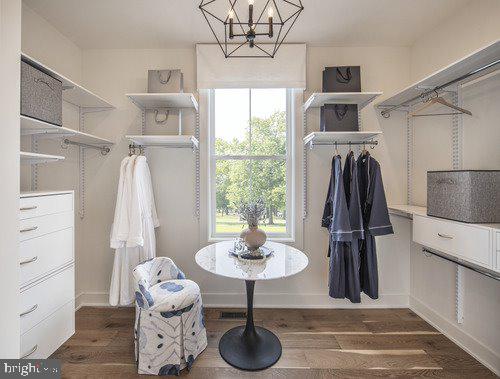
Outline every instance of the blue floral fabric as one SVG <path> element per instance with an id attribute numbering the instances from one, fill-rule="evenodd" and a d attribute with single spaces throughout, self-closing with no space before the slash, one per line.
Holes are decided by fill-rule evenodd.
<path id="1" fill-rule="evenodd" d="M 194 282 L 185 278 L 184 274 L 174 263 L 171 259 L 164 257 L 158 257 L 138 265 L 134 270 L 134 276 L 136 283 L 136 321 L 135 326 L 136 356 L 139 374 L 168 375 L 178 375 L 182 369 L 191 367 L 196 358 L 207 346 L 207 342 L 203 311 L 202 299 L 198 285 Z"/>

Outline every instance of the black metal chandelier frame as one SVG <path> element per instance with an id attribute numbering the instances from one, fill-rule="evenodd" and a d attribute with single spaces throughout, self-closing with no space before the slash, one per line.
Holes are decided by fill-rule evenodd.
<path id="1" fill-rule="evenodd" d="M 202 0 L 199 7 L 225 57 L 228 58 L 274 58 L 277 52 L 295 23 L 299 15 L 304 9 L 301 0 L 268 0 L 259 15 L 256 21 L 253 20 L 253 0 L 249 6 L 249 18 L 248 22 L 242 22 L 236 11 L 235 6 L 238 0 L 228 0 L 230 9 L 227 15 L 223 18 L 219 17 L 207 8 L 207 6 L 219 0 Z M 280 1 L 289 5 L 295 10 L 284 19 L 277 4 Z M 251 48 L 255 48 L 261 51 L 262 55 L 239 55 L 240 48 L 247 45 Z M 262 21 L 264 13 L 272 5 L 276 10 L 278 21 L 273 20 L 272 14 L 266 23 Z M 213 22 L 221 22 L 224 28 L 224 38 L 218 36 L 210 20 L 211 18 Z M 262 37 L 266 36 L 272 39 L 274 36 L 274 28 L 278 28 L 275 43 L 256 42 L 256 37 Z M 246 39 L 241 43 L 233 43 L 232 39 L 244 37 Z M 257 28 L 261 29 L 265 26 L 269 27 L 267 32 L 257 32 Z M 241 33 L 233 33 L 233 27 L 241 29 Z M 244 31 L 247 26 L 248 30 Z"/>

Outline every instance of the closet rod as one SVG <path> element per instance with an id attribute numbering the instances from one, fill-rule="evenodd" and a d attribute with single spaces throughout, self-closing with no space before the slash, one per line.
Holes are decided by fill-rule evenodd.
<path id="1" fill-rule="evenodd" d="M 466 262 L 458 258 L 452 257 L 446 254 L 427 249 L 428 248 L 422 248 L 422 252 L 425 254 L 431 254 L 448 261 L 454 263 L 478 273 L 499 281 L 500 281 L 500 274 L 494 273 L 487 269 L 480 268 L 475 265 L 471 263 Z"/>
<path id="2" fill-rule="evenodd" d="M 472 76 L 482 72 L 495 66 L 500 63 L 500 58 L 490 63 L 452 80 L 425 91 L 418 95 L 408 100 L 384 110 L 381 111 L 381 115 L 386 118 L 389 117 L 391 112 L 397 109 L 410 104 L 419 99 L 425 100 L 431 95 L 451 85 L 459 82 Z"/>
<path id="3" fill-rule="evenodd" d="M 62 142 L 62 146 L 67 145 L 73 145 L 82 147 L 86 148 L 90 148 L 98 150 L 100 150 L 102 155 L 106 155 L 110 152 L 110 148 L 106 146 L 100 146 L 92 145 L 84 143 L 72 141 L 68 139 L 64 139 Z"/>
<path id="4" fill-rule="evenodd" d="M 327 145 L 329 146 L 356 145 L 374 145 L 372 146 L 378 145 L 378 141 L 368 141 L 364 142 L 358 141 L 352 142 L 346 141 L 348 142 L 340 142 L 330 141 L 326 142 L 324 141 L 320 142 L 316 142 L 310 141 L 310 145 L 313 146 Z"/>

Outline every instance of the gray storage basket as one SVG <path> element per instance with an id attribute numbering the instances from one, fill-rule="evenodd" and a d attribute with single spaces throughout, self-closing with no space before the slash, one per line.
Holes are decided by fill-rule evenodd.
<path id="1" fill-rule="evenodd" d="M 32 66 L 26 62 L 21 61 L 21 98 L 20 111 L 21 115 L 27 116 L 60 126 L 62 125 L 62 82 Z"/>
<path id="2" fill-rule="evenodd" d="M 183 75 L 180 69 L 173 69 L 169 70 L 148 70 L 148 93 L 176 93 L 183 92 Z"/>
<path id="3" fill-rule="evenodd" d="M 431 171 L 427 172 L 427 215 L 432 216 L 470 223 L 500 223 L 500 170 L 458 170 L 456 171 Z"/>

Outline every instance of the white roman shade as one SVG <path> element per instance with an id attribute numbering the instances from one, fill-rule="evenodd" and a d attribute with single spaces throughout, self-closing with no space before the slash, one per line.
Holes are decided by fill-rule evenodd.
<path id="1" fill-rule="evenodd" d="M 278 51 L 275 58 L 225 58 L 218 44 L 198 44 L 196 48 L 197 56 L 197 89 L 224 88 L 291 88 L 306 89 L 306 44 L 283 44 Z"/>

